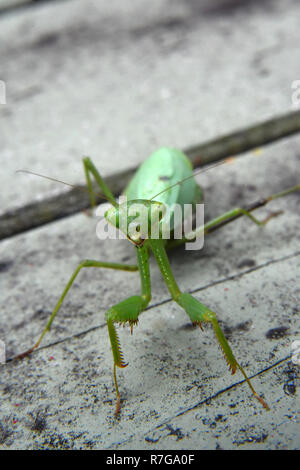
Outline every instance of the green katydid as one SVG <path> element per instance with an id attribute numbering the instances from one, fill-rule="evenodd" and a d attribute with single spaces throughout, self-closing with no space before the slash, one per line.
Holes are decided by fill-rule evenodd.
<path id="1" fill-rule="evenodd" d="M 123 193 L 127 198 L 127 202 L 119 204 L 88 156 L 82 160 L 92 207 L 95 205 L 95 195 L 92 183 L 92 176 L 112 206 L 105 214 L 105 218 L 111 223 L 115 224 L 135 246 L 137 257 L 137 264 L 133 265 L 92 260 L 84 260 L 77 267 L 68 282 L 40 337 L 34 346 L 16 357 L 21 359 L 29 354 L 38 347 L 44 336 L 49 330 L 64 299 L 81 269 L 89 267 L 116 269 L 130 272 L 139 271 L 141 283 L 141 295 L 133 295 L 111 307 L 105 314 L 113 357 L 113 375 L 117 398 L 116 409 L 116 415 L 120 410 L 120 396 L 117 379 L 116 368 L 123 368 L 127 366 L 124 361 L 116 329 L 115 323 L 124 324 L 128 323 L 131 329 L 138 321 L 139 316 L 147 307 L 151 299 L 151 292 L 149 258 L 149 252 L 152 251 L 173 300 L 177 302 L 186 312 L 193 324 L 201 326 L 203 322 L 211 323 L 216 336 L 232 374 L 239 369 L 254 395 L 267 410 L 269 405 L 255 392 L 252 384 L 245 371 L 237 361 L 220 327 L 215 313 L 190 294 L 181 292 L 172 272 L 166 251 L 169 246 L 185 243 L 187 238 L 183 237 L 167 244 L 163 237 L 161 228 L 166 207 L 176 203 L 182 206 L 186 204 L 195 204 L 202 199 L 203 194 L 201 188 L 196 184 L 191 163 L 185 155 L 177 149 L 163 148 L 155 152 L 142 164 Z M 195 239 L 200 235 L 211 231 L 241 216 L 245 215 L 258 225 L 264 225 L 275 213 L 260 221 L 252 215 L 252 211 L 274 199 L 300 189 L 300 184 L 283 192 L 271 196 L 246 209 L 234 209 L 207 223 L 201 227 L 197 227 L 193 233 Z M 154 217 L 158 225 L 158 237 L 153 237 L 151 229 L 146 236 L 137 230 L 134 237 L 129 232 L 129 220 L 133 220 L 128 215 L 132 206 L 137 203 L 145 209 L 149 223 Z M 120 226 L 120 216 L 123 211 L 128 224 Z"/>

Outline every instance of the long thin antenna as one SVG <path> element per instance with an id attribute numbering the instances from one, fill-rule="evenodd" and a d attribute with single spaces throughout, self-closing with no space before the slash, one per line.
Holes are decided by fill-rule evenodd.
<path id="1" fill-rule="evenodd" d="M 36 176 L 66 185 L 73 188 L 77 190 L 81 190 L 87 192 L 89 192 L 87 188 L 82 186 L 74 185 L 70 183 L 54 178 L 29 170 L 23 169 L 19 169 L 21 170 L 16 170 L 16 173 L 21 172 L 19 173 L 23 173 L 30 174 Z M 103 194 L 96 193 L 96 196 L 100 198 L 104 199 L 110 202 L 109 199 L 102 195 Z"/>
<path id="2" fill-rule="evenodd" d="M 29 170 L 23 169 L 19 169 L 21 170 L 16 170 L 16 173 L 25 173 L 40 177 L 46 179 L 66 185 L 74 188 L 79 189 L 78 187 L 74 185 L 58 179 L 54 178 L 41 174 Z M 82 189 L 84 190 L 84 188 L 79 188 Z"/>
<path id="3" fill-rule="evenodd" d="M 161 191 L 152 197 L 150 200 L 152 200 L 158 196 L 176 186 L 201 173 L 203 173 L 225 163 L 231 162 L 235 157 L 228 157 L 228 158 L 211 165 L 194 173 L 191 175 L 177 182 Z"/>

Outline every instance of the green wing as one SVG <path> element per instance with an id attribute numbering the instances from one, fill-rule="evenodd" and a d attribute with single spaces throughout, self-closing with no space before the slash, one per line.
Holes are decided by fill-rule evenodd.
<path id="1" fill-rule="evenodd" d="M 192 175 L 192 166 L 190 161 L 183 153 L 178 150 L 164 147 L 160 149 L 152 154 L 139 168 L 123 193 L 129 200 L 136 199 L 143 199 L 150 200 L 157 194 L 178 182 Z M 158 196 L 155 200 L 170 205 L 177 203 L 181 205 L 195 202 L 197 186 L 193 177 L 179 185 L 176 185 Z"/>

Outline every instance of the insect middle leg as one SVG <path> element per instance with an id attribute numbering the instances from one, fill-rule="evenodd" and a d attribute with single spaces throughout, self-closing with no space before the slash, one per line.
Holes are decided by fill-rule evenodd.
<path id="1" fill-rule="evenodd" d="M 83 260 L 78 266 L 75 270 L 68 282 L 53 311 L 44 329 L 37 342 L 29 349 L 23 353 L 16 356 L 15 359 L 20 359 L 28 355 L 34 351 L 38 347 L 46 333 L 50 330 L 52 324 L 61 306 L 64 299 L 76 278 L 82 268 L 87 268 L 92 267 L 113 269 L 127 271 L 138 271 L 138 265 L 130 265 L 118 263 L 97 261 L 95 260 Z"/>
<path id="2" fill-rule="evenodd" d="M 191 233 L 180 239 L 170 240 L 167 244 L 167 249 L 171 249 L 188 242 L 195 240 L 199 236 L 208 234 L 237 219 L 243 216 L 247 217 L 258 226 L 264 226 L 268 221 L 282 213 L 282 211 L 271 212 L 268 216 L 261 220 L 252 215 L 252 211 L 264 206 L 274 200 L 300 190 L 300 185 L 297 185 L 263 199 L 258 200 L 258 201 L 246 208 L 235 208 L 213 219 L 202 226 L 197 228 Z"/>
<path id="3" fill-rule="evenodd" d="M 85 157 L 83 160 L 84 171 L 86 176 L 87 186 L 90 195 L 91 205 L 93 209 L 96 204 L 96 199 L 94 190 L 91 179 L 90 174 L 92 174 L 95 180 L 103 192 L 104 195 L 113 206 L 116 206 L 116 200 L 114 196 L 99 173 L 97 169 L 89 157 Z"/>

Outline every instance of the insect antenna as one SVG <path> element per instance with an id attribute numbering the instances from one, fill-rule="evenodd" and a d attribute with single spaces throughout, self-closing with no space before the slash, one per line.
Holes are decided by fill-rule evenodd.
<path id="1" fill-rule="evenodd" d="M 151 198 L 150 201 L 167 191 L 176 186 L 181 184 L 186 181 L 201 173 L 203 173 L 216 167 L 222 165 L 226 163 L 232 162 L 232 160 L 236 157 L 230 157 L 228 158 L 218 162 L 198 171 L 197 171 L 191 175 L 171 185 L 158 193 Z"/>
<path id="2" fill-rule="evenodd" d="M 70 183 L 48 176 L 29 170 L 23 169 L 19 169 L 21 170 L 16 170 L 16 173 L 23 173 L 30 174 L 36 176 L 56 182 L 63 184 L 77 190 L 80 190 L 89 193 L 88 189 L 86 187 L 82 186 L 74 185 Z M 104 199 L 110 202 L 108 198 L 98 192 L 98 193 L 94 194 L 99 198 Z"/>

